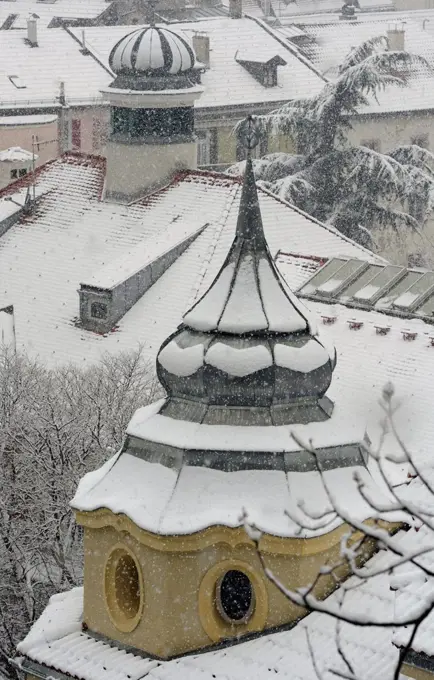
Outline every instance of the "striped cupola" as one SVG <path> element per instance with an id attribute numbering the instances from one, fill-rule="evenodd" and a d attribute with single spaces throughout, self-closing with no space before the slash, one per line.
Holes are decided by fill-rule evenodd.
<path id="1" fill-rule="evenodd" d="M 185 35 L 170 28 L 157 26 L 144 26 L 128 34 L 115 44 L 111 51 L 109 58 L 109 65 L 115 74 L 177 75 L 192 70 L 196 61 L 194 50 Z"/>

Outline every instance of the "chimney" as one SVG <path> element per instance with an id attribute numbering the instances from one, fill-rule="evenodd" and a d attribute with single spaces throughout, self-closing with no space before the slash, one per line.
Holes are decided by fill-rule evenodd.
<path id="1" fill-rule="evenodd" d="M 242 0 L 229 0 L 229 14 L 232 19 L 237 19 L 242 18 L 243 13 Z"/>
<path id="2" fill-rule="evenodd" d="M 203 33 L 195 33 L 192 40 L 193 46 L 194 52 L 195 50 L 197 60 L 207 68 L 210 68 L 210 40 L 209 36 Z"/>
<path id="3" fill-rule="evenodd" d="M 396 25 L 388 28 L 387 34 L 388 46 L 389 51 L 405 51 L 405 31 L 404 24 L 401 24 L 401 26 Z"/>
<path id="4" fill-rule="evenodd" d="M 263 13 L 266 18 L 271 16 L 271 0 L 263 0 L 262 3 L 262 7 Z"/>
<path id="5" fill-rule="evenodd" d="M 27 18 L 27 40 L 31 47 L 38 47 L 37 32 L 37 19 L 36 15 L 32 14 Z"/>

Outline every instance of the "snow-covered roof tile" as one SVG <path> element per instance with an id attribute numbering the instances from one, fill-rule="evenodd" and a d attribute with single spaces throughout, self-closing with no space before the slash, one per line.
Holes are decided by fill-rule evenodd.
<path id="1" fill-rule="evenodd" d="M 185 312 L 210 284 L 222 265 L 234 236 L 241 190 L 239 180 L 228 176 L 196 172 L 181 174 L 168 188 L 127 207 L 100 201 L 104 177 L 105 160 L 96 158 L 71 155 L 45 165 L 37 173 L 37 191 L 43 193 L 35 214 L 22 219 L 0 238 L 0 269 L 5 273 L 2 295 L 7 304 L 14 304 L 17 347 L 50 364 L 62 362 L 93 362 L 106 351 L 114 352 L 135 347 L 141 342 L 153 361 L 160 344 L 177 326 Z M 79 312 L 78 287 L 100 270 L 157 238 L 166 229 L 166 248 L 178 242 L 187 225 L 197 224 L 199 205 L 202 224 L 209 224 L 192 244 L 120 321 L 118 332 L 103 337 L 76 327 L 74 322 Z M 374 255 L 261 189 L 259 193 L 265 232 L 273 257 L 279 249 L 301 254 L 318 250 L 327 257 L 343 255 L 376 260 Z M 0 193 L 0 215 L 11 212 L 11 203 L 5 200 L 5 193 L 22 195 L 25 182 L 19 181 Z"/>
<path id="2" fill-rule="evenodd" d="M 101 13 L 107 9 L 107 0 L 56 0 L 53 2 L 44 2 L 40 0 L 14 0 L 13 4 L 9 2 L 4 2 L 0 3 L 0 29 L 7 22 L 8 30 L 25 29 L 27 25 L 27 18 L 32 14 L 37 15 L 39 24 L 43 27 L 48 27 L 54 18 L 75 19 L 82 19 L 87 20 L 97 18 Z M 17 15 L 12 18 L 8 19 L 12 15 Z M 2 31 L 2 41 L 4 34 Z"/>
<path id="3" fill-rule="evenodd" d="M 298 0 L 295 2 L 282 4 L 277 2 L 272 3 L 273 8 L 277 16 L 282 19 L 293 17 L 298 19 L 299 16 L 305 14 L 336 13 L 338 18 L 343 4 L 343 0 Z M 358 12 L 358 16 L 363 16 L 363 12 L 393 9 L 394 4 L 393 0 L 360 0 L 361 12 Z"/>
<path id="4" fill-rule="evenodd" d="M 26 637 L 18 646 L 18 651 L 35 662 L 47 665 L 56 670 L 78 678 L 89 680 L 138 680 L 147 674 L 153 668 L 158 667 L 158 662 L 116 648 L 102 641 L 97 641 L 81 631 L 83 588 L 75 588 L 70 591 L 53 596 L 45 610 Z"/>
<path id="5" fill-rule="evenodd" d="M 10 147 L 10 148 L 0 151 L 0 162 L 21 162 L 32 161 L 33 157 L 33 153 L 19 147 Z"/>
<path id="6" fill-rule="evenodd" d="M 157 463 L 147 462 L 127 452 L 114 458 L 103 470 L 91 474 L 83 479 L 72 502 L 74 508 L 85 512 L 103 508 L 128 516 L 136 525 L 148 531 L 162 535 L 178 535 L 191 534 L 212 526 L 238 527 L 243 525 L 242 510 L 246 513 L 250 522 L 266 533 L 286 537 L 310 537 L 330 531 L 341 523 L 337 518 L 325 527 L 322 522 L 312 521 L 310 528 L 301 530 L 299 524 L 286 516 L 285 512 L 290 509 L 292 517 L 300 517 L 299 502 L 303 499 L 305 511 L 318 516 L 331 508 L 319 474 L 314 470 L 303 472 L 277 470 L 243 470 L 228 472 L 211 468 L 185 465 L 178 471 Z M 372 516 L 372 509 L 362 498 L 357 490 L 355 472 L 369 486 L 375 485 L 377 497 L 382 492 L 362 464 L 324 471 L 324 478 L 330 492 L 337 498 L 341 508 L 362 522 Z"/>
<path id="7" fill-rule="evenodd" d="M 71 674 L 82 680 L 125 680 L 128 674 L 132 678 L 145 677 L 151 680 L 177 680 L 182 677 L 192 680 L 263 680 L 267 677 L 278 677 L 284 680 L 318 680 L 309 649 L 307 634 L 315 650 L 315 660 L 324 680 L 331 680 L 336 677 L 334 670 L 342 673 L 347 670 L 336 646 L 336 622 L 329 616 L 322 614 L 311 614 L 290 630 L 263 635 L 259 638 L 203 654 L 189 655 L 166 662 L 152 662 L 97 641 L 88 634 L 77 632 L 64 635 L 65 647 L 58 638 L 49 645 L 41 634 L 47 627 L 47 612 L 49 618 L 51 603 L 29 634 L 34 638 L 31 645 L 26 637 L 18 651 L 29 659 Z M 391 628 L 363 627 L 342 624 L 340 634 L 341 643 L 357 677 L 361 680 L 390 677 L 398 657 L 398 650 L 392 644 L 392 632 Z M 393 616 L 395 595 L 389 590 L 389 578 L 386 574 L 371 579 L 347 593 L 347 606 L 358 611 L 384 617 Z M 70 618 L 76 622 L 76 603 L 81 589 L 60 595 L 64 613 L 55 610 L 62 620 Z M 386 554 L 381 552 L 370 561 L 370 567 L 385 567 Z M 359 582 L 354 578 L 348 582 L 349 587 Z M 330 603 L 335 603 L 337 595 L 329 597 Z M 105 663 L 109 671 L 102 669 Z"/>
<path id="8" fill-rule="evenodd" d="M 68 102 L 76 105 L 83 103 L 102 102 L 101 88 L 107 87 L 112 80 L 112 76 L 93 56 L 82 54 L 80 44 L 62 28 L 44 28 L 38 27 L 38 47 L 32 47 L 26 41 L 26 31 L 1 31 L 0 50 L 1 61 L 0 80 L 0 88 L 1 96 L 0 109 L 44 107 L 58 105 L 61 81 L 65 82 L 65 95 Z M 0 2 L 0 11 L 7 3 Z"/>

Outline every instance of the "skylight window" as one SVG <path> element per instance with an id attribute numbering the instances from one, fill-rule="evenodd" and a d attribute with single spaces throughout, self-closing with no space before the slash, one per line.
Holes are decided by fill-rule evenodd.
<path id="1" fill-rule="evenodd" d="M 9 75 L 8 78 L 13 85 L 18 89 L 25 89 L 27 86 L 19 76 L 15 75 Z"/>
<path id="2" fill-rule="evenodd" d="M 379 309 L 388 309 L 394 306 L 396 301 L 401 298 L 404 303 L 404 306 L 407 308 L 410 301 L 410 297 L 405 298 L 401 297 L 404 293 L 408 292 L 413 285 L 421 278 L 422 274 L 419 272 L 407 270 L 405 276 L 399 280 L 399 282 L 393 287 L 392 287 L 387 295 L 383 293 L 377 305 Z"/>
<path id="3" fill-rule="evenodd" d="M 330 278 L 336 275 L 339 270 L 346 262 L 346 260 L 338 258 L 333 258 L 326 263 L 302 288 L 300 292 L 306 295 L 314 294 L 317 288 Z"/>
<path id="4" fill-rule="evenodd" d="M 353 300 L 366 303 L 374 304 L 396 283 L 404 276 L 406 270 L 402 267 L 390 265 L 385 267 L 377 268 L 377 273 L 366 284 L 353 294 Z"/>
<path id="5" fill-rule="evenodd" d="M 394 303 L 394 307 L 395 307 L 410 311 L 417 308 L 434 290 L 434 272 L 427 272 L 426 274 L 421 274 L 415 283 L 406 291 L 397 298 Z"/>
<path id="6" fill-rule="evenodd" d="M 332 297 L 338 294 L 360 275 L 364 272 L 368 265 L 367 263 L 357 260 L 349 260 L 333 275 L 327 279 L 324 283 L 317 287 L 317 293 L 325 296 Z"/>

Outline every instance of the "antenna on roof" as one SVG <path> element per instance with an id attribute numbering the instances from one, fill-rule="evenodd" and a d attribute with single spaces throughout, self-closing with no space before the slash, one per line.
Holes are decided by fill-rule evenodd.
<path id="1" fill-rule="evenodd" d="M 25 211 L 30 212 L 33 210 L 36 203 L 36 160 L 38 159 L 38 155 L 36 154 L 36 150 L 39 151 L 41 146 L 45 146 L 52 143 L 59 142 L 59 138 L 55 138 L 53 139 L 40 141 L 36 135 L 32 135 L 32 174 L 31 183 L 28 187 L 27 193 L 25 201 Z M 32 194 L 30 197 L 30 186 L 32 190 Z"/>

